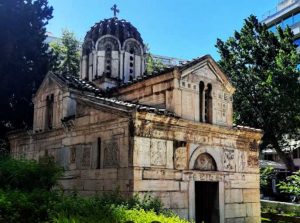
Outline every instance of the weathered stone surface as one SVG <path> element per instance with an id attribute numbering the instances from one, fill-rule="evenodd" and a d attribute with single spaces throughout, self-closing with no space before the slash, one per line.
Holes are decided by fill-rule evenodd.
<path id="1" fill-rule="evenodd" d="M 170 192 L 171 201 L 170 203 L 170 207 L 173 209 L 185 208 L 186 210 L 188 207 L 188 195 L 185 191 L 184 193 L 180 192 Z"/>
<path id="2" fill-rule="evenodd" d="M 260 216 L 260 203 L 246 203 L 247 215 L 248 216 Z"/>
<path id="3" fill-rule="evenodd" d="M 243 200 L 243 196 L 242 189 L 229 189 L 225 190 L 225 203 L 242 203 L 244 199 Z"/>
<path id="4" fill-rule="evenodd" d="M 231 218 L 246 217 L 246 204 L 225 204 L 225 218 Z"/>
<path id="5" fill-rule="evenodd" d="M 245 223 L 245 218 L 228 218 L 230 219 L 226 219 L 225 223 Z"/>
<path id="6" fill-rule="evenodd" d="M 187 167 L 187 162 L 188 158 L 187 153 L 187 148 L 185 147 L 178 147 L 180 148 L 176 148 L 174 158 L 175 169 L 182 170 L 186 169 Z"/>
<path id="7" fill-rule="evenodd" d="M 140 181 L 135 181 L 134 184 L 134 190 L 137 191 L 179 191 L 180 189 L 179 182 L 175 181 L 167 180 L 160 181 L 156 180 L 144 180 Z"/>
<path id="8" fill-rule="evenodd" d="M 243 189 L 243 194 L 244 202 L 260 202 L 260 191 L 256 189 Z"/>

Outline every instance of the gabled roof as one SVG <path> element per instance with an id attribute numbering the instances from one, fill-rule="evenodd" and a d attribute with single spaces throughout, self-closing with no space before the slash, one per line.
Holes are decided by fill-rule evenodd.
<path id="1" fill-rule="evenodd" d="M 205 64 L 207 64 L 215 75 L 228 91 L 232 94 L 234 93 L 235 89 L 231 83 L 228 77 L 221 69 L 214 59 L 209 55 L 205 55 L 205 56 L 197 58 L 184 64 L 180 67 L 179 68 L 182 73 L 182 77 L 185 77 L 183 76 L 188 75 L 190 69 L 197 69 L 197 67 L 200 67 L 204 65 Z"/>
<path id="2" fill-rule="evenodd" d="M 101 91 L 96 85 L 91 82 L 82 80 L 74 76 L 70 75 L 66 75 L 56 74 L 52 72 L 49 72 L 44 79 L 50 78 L 57 82 L 61 87 L 66 87 L 73 90 L 72 92 L 83 98 L 95 103 L 109 105 L 119 107 L 123 107 L 127 109 L 131 109 L 139 111 L 144 111 L 162 115 L 170 116 L 174 117 L 176 116 L 174 113 L 167 110 L 144 105 L 136 103 L 129 102 L 123 101 L 113 98 L 106 97 L 105 92 L 101 92 Z"/>
<path id="3" fill-rule="evenodd" d="M 204 55 L 206 56 L 199 57 L 194 59 L 190 61 L 185 62 L 180 65 L 173 66 L 171 67 L 167 67 L 163 68 L 158 71 L 154 71 L 153 73 L 143 75 L 133 79 L 132 81 L 128 81 L 127 83 L 124 83 L 119 86 L 112 89 L 110 89 L 110 91 L 114 90 L 116 88 L 121 88 L 125 87 L 141 82 L 145 80 L 165 74 L 173 71 L 177 69 L 178 70 L 184 73 L 184 71 L 194 67 L 192 66 L 196 66 L 199 64 L 207 62 L 214 73 L 220 81 L 230 93 L 234 93 L 235 89 L 230 82 L 229 78 L 227 76 L 221 69 L 217 63 L 215 61 L 210 55 Z"/>

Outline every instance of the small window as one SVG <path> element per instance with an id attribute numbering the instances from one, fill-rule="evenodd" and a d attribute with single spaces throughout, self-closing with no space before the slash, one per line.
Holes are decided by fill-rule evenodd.
<path id="1" fill-rule="evenodd" d="M 97 156 L 96 169 L 100 169 L 101 161 L 101 138 L 98 138 L 97 141 Z"/>
<path id="2" fill-rule="evenodd" d="M 202 80 L 199 84 L 199 113 L 200 117 L 199 118 L 200 122 L 204 122 L 204 97 L 203 99 L 204 95 L 204 83 Z"/>
<path id="3" fill-rule="evenodd" d="M 52 129 L 53 127 L 53 119 L 54 111 L 53 113 L 54 105 L 54 96 L 53 94 L 46 96 L 46 118 L 45 116 L 46 124 L 46 129 Z"/>
<path id="4" fill-rule="evenodd" d="M 206 89 L 205 92 L 205 122 L 208 123 L 212 123 L 212 85 L 210 84 L 208 84 Z"/>

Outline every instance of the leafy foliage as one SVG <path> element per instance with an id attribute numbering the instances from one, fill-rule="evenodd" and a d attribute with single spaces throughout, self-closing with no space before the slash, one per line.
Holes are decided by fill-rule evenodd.
<path id="1" fill-rule="evenodd" d="M 46 26 L 52 17 L 53 8 L 48 6 L 48 0 L 6 0 L 1 2 L 0 7 L 0 25 L 1 29 L 0 42 L 0 94 L 1 98 L 0 103 L 0 138 L 3 138 L 6 131 L 15 128 L 25 128 L 32 125 L 32 114 L 33 108 L 31 100 L 33 94 L 47 72 L 51 61 L 48 49 L 48 45 L 44 43 L 45 38 Z"/>
<path id="2" fill-rule="evenodd" d="M 54 223 L 99 223 L 97 222 L 106 223 L 116 222 L 123 223 L 188 223 L 188 221 L 181 219 L 177 216 L 173 215 L 174 216 L 166 216 L 161 214 L 157 214 L 153 211 L 146 211 L 142 209 L 133 209 L 129 210 L 124 207 L 120 206 L 114 206 L 107 210 L 106 216 L 102 213 L 103 209 L 99 210 L 102 212 L 95 213 L 91 216 L 84 217 L 80 216 L 74 217 L 75 216 L 70 217 L 60 216 L 54 219 Z"/>
<path id="3" fill-rule="evenodd" d="M 99 196 L 95 196 L 88 198 L 78 196 L 76 192 L 66 194 L 55 187 L 58 178 L 61 174 L 61 169 L 55 165 L 52 159 L 45 157 L 38 162 L 26 160 L 15 160 L 8 157 L 5 157 L 0 160 L 0 221 L 11 223 L 19 222 L 24 223 L 56 222 L 61 223 L 65 222 L 74 223 L 118 222 L 134 221 L 135 222 L 149 222 L 156 221 L 160 222 L 183 223 L 187 222 L 180 219 L 171 212 L 163 209 L 163 205 L 159 199 L 153 197 L 149 194 L 142 195 L 138 195 L 128 198 L 122 196 L 120 192 L 116 191 Z"/>
<path id="4" fill-rule="evenodd" d="M 48 190 L 57 184 L 57 179 L 62 175 L 62 170 L 54 163 L 53 159 L 45 157 L 39 162 L 32 160 L 27 160 L 23 159 L 17 160 L 9 157 L 5 157 L 0 159 L 0 188 L 3 189 L 15 190 L 28 191 L 28 192 L 40 189 Z"/>
<path id="5" fill-rule="evenodd" d="M 287 177 L 286 181 L 283 181 L 278 184 L 279 189 L 282 193 L 286 193 L 290 195 L 296 196 L 296 197 L 300 198 L 300 171 L 296 171 L 298 172 L 294 172 L 291 176 Z"/>
<path id="6" fill-rule="evenodd" d="M 165 66 L 161 61 L 162 60 L 156 59 L 155 60 L 150 52 L 150 49 L 148 45 L 146 47 L 147 54 L 146 57 L 146 73 L 151 74 L 154 72 L 157 72 L 162 69 L 166 67 Z"/>
<path id="7" fill-rule="evenodd" d="M 234 101 L 235 119 L 238 124 L 247 125 L 265 130 L 263 140 L 266 145 L 271 144 L 280 157 L 291 170 L 295 169 L 291 157 L 283 152 L 280 146 L 286 135 L 291 136 L 296 133 L 299 128 L 300 90 L 298 65 L 300 61 L 299 55 L 293 42 L 293 34 L 290 28 L 283 30 L 277 26 L 277 34 L 268 31 L 266 26 L 258 22 L 256 16 L 250 16 L 245 22 L 242 28 L 239 32 L 235 31 L 234 36 L 229 38 L 225 43 L 218 38 L 216 46 L 221 56 L 220 65 L 229 76 L 236 88 L 236 92 L 234 96 Z"/>
<path id="8" fill-rule="evenodd" d="M 53 207 L 59 200 L 59 196 L 51 191 L 43 189 L 39 189 L 28 192 L 19 190 L 4 190 L 0 189 L 0 216 L 4 221 L 2 222 L 13 223 L 17 222 L 20 223 L 29 223 L 27 222 L 35 223 L 46 222 L 49 218 L 49 210 L 53 208 Z"/>
<path id="9" fill-rule="evenodd" d="M 52 70 L 63 74 L 72 74 L 70 75 L 78 76 L 79 72 L 79 67 L 80 55 L 78 47 L 79 46 L 79 42 L 76 38 L 74 33 L 66 29 L 64 29 L 62 35 L 62 39 L 59 41 L 54 42 L 50 43 L 50 47 L 52 50 L 56 59 L 56 63 L 53 65 Z"/>
<path id="10" fill-rule="evenodd" d="M 274 176 L 274 168 L 270 166 L 263 168 L 260 169 L 260 188 L 266 188 L 270 185 L 272 177 Z"/>

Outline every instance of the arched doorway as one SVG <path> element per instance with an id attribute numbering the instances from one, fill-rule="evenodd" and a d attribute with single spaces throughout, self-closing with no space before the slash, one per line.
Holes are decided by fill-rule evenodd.
<path id="1" fill-rule="evenodd" d="M 195 181 L 195 217 L 196 223 L 218 223 L 220 219 L 219 212 L 219 183 L 217 182 L 199 181 Z M 206 153 L 201 153 L 195 161 L 193 169 L 197 171 L 217 171 L 217 167 L 216 163 L 214 159 L 210 154 Z"/>

